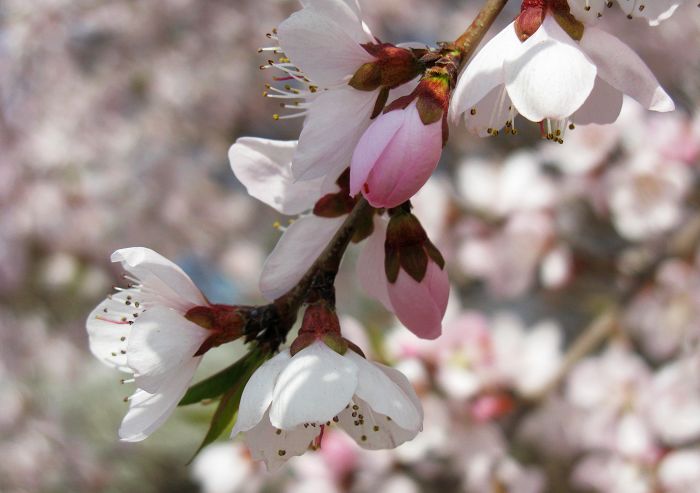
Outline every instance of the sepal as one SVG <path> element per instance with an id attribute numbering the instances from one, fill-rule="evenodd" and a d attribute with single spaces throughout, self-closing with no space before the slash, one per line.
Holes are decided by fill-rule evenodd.
<path id="1" fill-rule="evenodd" d="M 382 88 L 393 89 L 412 80 L 424 70 L 424 66 L 411 50 L 403 48 L 387 43 L 368 43 L 361 46 L 371 55 L 377 57 L 375 61 L 365 63 L 358 69 L 350 80 L 349 85 L 355 89 L 363 91 L 373 91 Z"/>
<path id="2" fill-rule="evenodd" d="M 385 271 L 388 281 L 392 284 L 396 282 L 400 270 L 403 269 L 411 278 L 420 283 L 425 277 L 430 259 L 444 270 L 445 263 L 442 255 L 429 239 L 418 219 L 404 208 L 399 208 L 391 211 L 392 216 L 387 227 L 385 246 Z"/>

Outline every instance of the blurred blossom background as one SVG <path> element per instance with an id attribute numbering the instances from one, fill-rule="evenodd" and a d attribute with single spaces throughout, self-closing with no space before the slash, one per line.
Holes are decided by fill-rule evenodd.
<path id="1" fill-rule="evenodd" d="M 278 236 L 277 214 L 249 197 L 230 171 L 226 150 L 239 135 L 291 139 L 298 135 L 299 122 L 273 122 L 276 104 L 260 96 L 270 74 L 259 71 L 266 34 L 298 6 L 293 0 L 4 0 L 0 5 L 0 487 L 1 493 L 58 492 L 402 492 L 535 493 L 539 492 L 686 493 L 700 492 L 700 209 L 700 11 L 691 1 L 657 29 L 610 9 L 602 25 L 633 46 L 676 100 L 677 112 L 651 115 L 628 101 L 616 125 L 568 130 L 562 145 L 540 140 L 537 126 L 519 122 L 520 135 L 478 139 L 455 127 L 438 172 L 414 201 L 416 213 L 447 259 L 454 290 L 441 340 L 420 342 L 358 288 L 353 266 L 358 247 L 351 249 L 338 280 L 339 312 L 345 316 L 342 329 L 372 357 L 402 369 L 418 390 L 426 410 L 424 433 L 395 451 L 363 452 L 343 434 L 328 432 L 321 451 L 292 460 L 282 471 L 270 476 L 251 461 L 242 444 L 223 441 L 207 448 L 192 465 L 186 465 L 205 433 L 214 405 L 182 407 L 152 438 L 138 444 L 119 443 L 116 432 L 132 389 L 90 355 L 84 325 L 87 314 L 122 279 L 108 257 L 117 247 L 148 246 L 179 262 L 214 303 L 258 303 L 257 277 Z M 377 0 L 362 2 L 367 22 L 384 42 L 453 40 L 468 25 L 481 2 L 472 0 Z M 591 353 L 571 360 L 563 355 L 572 342 L 605 314 L 605 334 Z M 236 343 L 209 353 L 197 379 L 223 368 L 242 352 Z M 514 17 L 520 2 L 511 2 L 494 33 Z"/>

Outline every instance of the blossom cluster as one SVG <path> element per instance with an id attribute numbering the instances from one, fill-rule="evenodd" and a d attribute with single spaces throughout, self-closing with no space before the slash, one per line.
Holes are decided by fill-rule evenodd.
<path id="1" fill-rule="evenodd" d="M 124 479 L 69 430 L 96 429 L 112 438 L 121 399 L 112 395 L 133 387 L 118 434 L 121 441 L 166 443 L 165 425 L 178 445 L 162 447 L 169 455 L 193 445 L 205 419 L 212 421 L 190 472 L 206 493 L 271 490 L 377 491 L 509 491 L 688 492 L 698 483 L 700 396 L 697 391 L 699 230 L 696 212 L 700 127 L 691 75 L 680 75 L 628 31 L 659 39 L 659 47 L 700 30 L 690 3 L 529 0 L 508 5 L 494 25 L 494 36 L 474 50 L 494 19 L 483 22 L 497 1 L 486 2 L 480 19 L 452 43 L 385 42 L 377 33 L 408 12 L 430 25 L 417 6 L 363 5 L 354 0 L 308 0 L 270 32 L 259 77 L 268 79 L 263 95 L 283 106 L 268 125 L 238 122 L 264 114 L 262 103 L 247 103 L 251 73 L 225 66 L 223 45 L 245 46 L 257 25 L 220 5 L 206 5 L 197 21 L 207 28 L 210 43 L 181 39 L 175 33 L 198 7 L 184 0 L 166 16 L 141 5 L 143 17 L 169 29 L 152 31 L 132 24 L 119 1 L 109 7 L 48 7 L 35 17 L 16 7 L 10 10 L 9 53 L 79 72 L 86 90 L 77 97 L 73 80 L 58 79 L 51 95 L 52 76 L 17 56 L 4 76 L 1 122 L 7 130 L 5 159 L 24 163 L 1 168 L 0 302 L 2 326 L 21 328 L 0 335 L 0 380 L 8 404 L 0 415 L 0 429 L 11 438 L 0 449 L 15 458 L 0 468 L 0 490 L 52 488 L 62 475 L 75 478 L 72 489 L 89 491 Z M 58 57 L 31 43 L 32 28 L 62 26 L 79 17 L 84 22 Z M 114 70 L 114 45 L 127 60 L 138 47 L 174 42 L 166 55 L 132 73 Z M 84 401 L 60 396 L 105 389 L 96 368 L 82 358 L 84 339 L 97 360 L 126 375 L 105 397 Z M 99 258 L 116 247 L 111 259 L 124 271 L 123 282 L 87 316 L 87 338 L 70 329 L 114 274 Z M 289 119 L 298 119 L 300 132 L 294 141 L 240 136 L 227 152 L 232 174 L 220 166 L 232 133 L 291 136 Z M 121 23 L 132 31 L 120 42 L 105 27 Z M 222 82 L 219 95 L 197 85 L 200 78 Z M 85 408 L 115 409 L 93 421 Z M 283 18 L 278 6 L 264 6 L 266 17 Z M 77 118 L 53 109 L 63 99 Z M 118 452 L 153 454 L 135 444 Z M 79 381 L 81 390 L 66 391 L 66 380 Z M 96 125 L 92 115 L 100 108 L 107 119 Z M 674 63 L 698 61 L 684 51 Z M 44 462 L 54 474 L 32 474 Z M 29 392 L 37 378 L 47 384 Z M 240 97 L 225 96 L 232 85 Z"/>

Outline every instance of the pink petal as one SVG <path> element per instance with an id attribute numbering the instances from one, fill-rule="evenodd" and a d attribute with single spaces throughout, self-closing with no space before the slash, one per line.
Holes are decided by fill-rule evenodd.
<path id="1" fill-rule="evenodd" d="M 396 110 L 380 116 L 368 127 L 359 140 L 355 148 L 352 156 L 350 172 L 350 194 L 354 195 L 360 192 L 375 164 L 403 124 L 404 120 L 404 111 Z"/>
<path id="2" fill-rule="evenodd" d="M 396 315 L 406 327 L 419 337 L 426 339 L 435 339 L 442 333 L 442 319 L 445 313 L 449 296 L 449 281 L 446 271 L 430 260 L 425 278 L 419 283 L 410 277 L 405 271 L 401 270 L 396 282 L 389 285 L 389 296 Z"/>
<path id="3" fill-rule="evenodd" d="M 373 162 L 365 183 L 361 186 L 363 194 L 374 207 L 395 207 L 408 200 L 422 187 L 429 178 L 437 165 L 442 151 L 442 121 L 424 125 L 421 120 L 416 105 L 413 103 L 404 110 L 393 111 L 382 116 L 391 119 L 386 125 L 379 121 L 365 132 L 356 149 L 351 167 L 351 184 L 357 191 L 358 184 L 367 167 Z M 397 131 L 392 136 L 391 131 L 400 117 L 402 120 Z M 359 169 L 353 182 L 353 168 Z"/>

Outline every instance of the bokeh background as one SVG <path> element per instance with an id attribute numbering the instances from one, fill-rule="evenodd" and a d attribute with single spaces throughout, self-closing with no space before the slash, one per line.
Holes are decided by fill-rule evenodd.
<path id="1" fill-rule="evenodd" d="M 680 471 L 697 468 L 698 377 L 672 377 L 690 405 L 683 431 L 660 430 L 655 410 L 629 411 L 644 399 L 618 399 L 641 391 L 670 366 L 697 358 L 694 338 L 700 331 L 700 273 L 687 248 L 638 283 L 623 311 L 613 345 L 591 358 L 578 381 L 565 383 L 540 417 L 548 431 L 595 430 L 613 435 L 625 426 L 631 441 L 647 440 L 631 452 L 620 445 L 550 437 L 541 428 L 527 439 L 502 424 L 511 404 L 556 373 L 566 345 L 617 296 L 623 278 L 639 259 L 665 253 L 665 239 L 697 220 L 700 80 L 700 9 L 690 1 L 670 20 L 653 29 L 610 8 L 602 24 L 634 47 L 673 96 L 679 109 L 672 115 L 648 115 L 630 103 L 617 125 L 575 129 L 561 145 L 540 140 L 537 127 L 520 122 L 520 135 L 481 140 L 456 127 L 435 178 L 416 200 L 416 212 L 448 260 L 454 291 L 447 322 L 453 349 L 419 344 L 357 286 L 352 265 L 358 249 L 352 249 L 339 280 L 339 305 L 347 328 L 376 358 L 400 364 L 423 395 L 427 411 L 425 438 L 397 453 L 362 454 L 332 433 L 327 452 L 306 456 L 276 475 L 266 476 L 236 444 L 223 444 L 204 453 L 194 467 L 186 465 L 204 435 L 213 405 L 179 409 L 163 428 L 142 444 L 119 443 L 116 433 L 130 389 L 89 354 L 84 324 L 87 314 L 120 280 L 120 271 L 108 262 L 111 251 L 124 246 L 148 246 L 179 262 L 213 302 L 261 302 L 256 285 L 262 263 L 280 235 L 272 223 L 286 220 L 248 196 L 230 171 L 226 149 L 242 135 L 292 139 L 299 135 L 299 121 L 276 122 L 270 117 L 280 109 L 261 94 L 272 74 L 257 68 L 266 61 L 256 50 L 270 42 L 265 35 L 298 6 L 294 0 L 4 0 L 0 5 L 0 489 L 3 493 L 76 492 L 397 491 L 468 491 L 488 493 L 583 491 L 691 493 L 699 488 L 672 490 L 660 475 L 662 457 L 679 450 L 690 454 Z M 457 37 L 479 7 L 479 1 L 374 0 L 362 3 L 367 22 L 382 40 L 434 42 Z M 228 364 L 243 350 L 236 344 L 210 353 L 201 369 L 202 377 Z M 577 408 L 585 418 L 605 409 L 602 427 L 573 420 Z M 518 6 L 512 2 L 497 29 L 514 17 Z M 612 420 L 632 413 L 640 419 L 623 425 Z"/>

